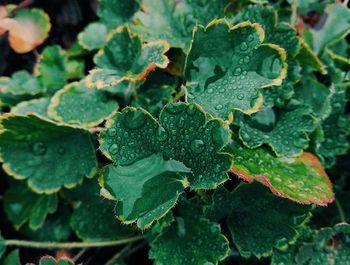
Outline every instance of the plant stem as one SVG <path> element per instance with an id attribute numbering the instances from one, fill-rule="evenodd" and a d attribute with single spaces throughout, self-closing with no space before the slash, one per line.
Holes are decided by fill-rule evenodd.
<path id="1" fill-rule="evenodd" d="M 37 248 L 52 249 L 65 248 L 69 249 L 78 248 L 95 248 L 115 246 L 129 243 L 137 241 L 144 239 L 144 236 L 134 236 L 136 237 L 131 237 L 129 238 L 111 241 L 91 242 L 38 242 L 34 241 L 16 240 L 5 240 L 5 245 L 7 246 L 11 246 L 29 248 Z"/>
<path id="2" fill-rule="evenodd" d="M 346 217 L 343 209 L 340 203 L 336 197 L 334 201 L 339 213 L 340 221 L 342 222 L 346 222 Z"/>
<path id="3" fill-rule="evenodd" d="M 292 3 L 292 9 L 291 22 L 290 20 L 291 27 L 295 28 L 295 25 L 297 17 L 297 0 L 293 0 Z"/>
<path id="4" fill-rule="evenodd" d="M 115 254 L 112 258 L 107 261 L 108 262 L 104 264 L 107 265 L 112 265 L 123 255 L 130 249 L 132 244 L 129 244 L 125 246 L 122 250 Z"/>

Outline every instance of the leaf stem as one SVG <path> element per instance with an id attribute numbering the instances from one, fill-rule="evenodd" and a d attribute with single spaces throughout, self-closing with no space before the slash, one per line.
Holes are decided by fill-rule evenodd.
<path id="1" fill-rule="evenodd" d="M 68 249 L 79 248 L 97 248 L 115 246 L 129 243 L 138 241 L 144 239 L 144 236 L 137 236 L 129 238 L 111 241 L 83 242 L 39 242 L 33 241 L 17 240 L 13 239 L 5 240 L 5 246 L 11 246 L 29 248 L 34 248 L 53 249 L 64 248 Z"/>
<path id="2" fill-rule="evenodd" d="M 342 222 L 346 222 L 346 217 L 343 209 L 338 199 L 336 197 L 334 201 L 339 213 L 340 221 Z"/>
<path id="3" fill-rule="evenodd" d="M 297 17 L 297 0 L 293 0 L 292 3 L 292 7 L 291 22 L 290 20 L 291 27 L 295 28 L 295 24 Z"/>

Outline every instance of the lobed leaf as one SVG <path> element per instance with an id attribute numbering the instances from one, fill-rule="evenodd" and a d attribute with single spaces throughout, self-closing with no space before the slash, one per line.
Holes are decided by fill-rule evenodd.
<path id="1" fill-rule="evenodd" d="M 28 221 L 29 229 L 36 230 L 42 226 L 48 214 L 54 213 L 57 209 L 58 199 L 56 194 L 50 195 L 45 195 L 37 194 L 30 190 L 25 184 L 21 183 L 17 183 L 7 190 L 4 196 L 4 209 L 7 216 L 17 230 L 24 224 Z"/>
<path id="2" fill-rule="evenodd" d="M 142 7 L 144 8 L 133 16 L 135 21 L 131 28 L 139 33 L 147 40 L 165 40 L 169 43 L 171 47 L 182 48 L 186 53 L 190 46 L 192 29 L 199 23 L 206 24 L 213 20 L 224 16 L 224 10 L 228 3 L 228 0 L 222 0 L 212 1 L 209 5 L 201 0 L 186 0 L 179 2 L 175 0 L 142 0 Z"/>
<path id="3" fill-rule="evenodd" d="M 40 9 L 32 8 L 34 9 L 19 9 L 13 17 L 9 13 L 0 17 L 0 35 L 8 31 L 9 33 L 9 42 L 11 47 L 15 52 L 20 53 L 26 53 L 34 49 L 45 41 L 48 36 L 49 32 L 51 28 L 50 19 L 48 15 L 44 11 Z"/>
<path id="4" fill-rule="evenodd" d="M 29 185 L 35 192 L 49 194 L 57 191 L 63 186 L 71 188 L 82 181 L 84 176 L 91 176 L 95 174 L 97 167 L 97 163 L 94 149 L 89 133 L 82 129 L 60 125 L 55 123 L 33 115 L 25 116 L 17 116 L 8 114 L 1 117 L 0 150 L 3 167 L 7 174 L 11 175 L 17 179 L 27 179 Z"/>
<path id="5" fill-rule="evenodd" d="M 178 197 L 182 192 L 184 188 L 189 186 L 194 189 L 204 189 L 213 188 L 226 180 L 230 161 L 229 155 L 220 152 L 222 148 L 229 140 L 229 133 L 226 127 L 219 120 L 207 118 L 202 110 L 195 104 L 175 103 L 165 106 L 160 115 L 159 123 L 149 114 L 142 109 L 126 108 L 106 123 L 107 130 L 100 134 L 100 150 L 109 158 L 116 162 L 116 166 L 109 165 L 103 174 L 101 184 L 117 202 L 117 214 L 122 221 L 128 223 L 136 221 L 139 227 L 148 227 L 151 223 L 164 215 L 176 202 Z M 168 189 L 153 190 L 160 185 L 166 185 Z"/>
<path id="6" fill-rule="evenodd" d="M 309 138 L 308 133 L 312 132 L 315 128 L 315 119 L 311 114 L 310 108 L 300 107 L 289 110 L 280 110 L 266 107 L 251 116 L 244 116 L 239 113 L 235 116 L 236 122 L 240 127 L 239 132 L 239 136 L 246 146 L 250 148 L 255 148 L 265 144 L 269 145 L 278 156 L 296 156 L 302 153 L 302 151 L 308 147 Z"/>
<path id="7" fill-rule="evenodd" d="M 51 102 L 48 108 L 48 115 L 55 120 L 63 123 L 91 127 L 99 124 L 114 114 L 115 114 L 119 107 L 117 102 L 108 98 L 106 92 L 87 88 L 84 82 L 74 82 L 67 85 L 62 89 L 60 90 L 52 97 Z"/>
<path id="8" fill-rule="evenodd" d="M 132 34 L 127 26 L 122 26 L 109 33 L 107 40 L 104 46 L 94 57 L 94 61 L 98 68 L 91 71 L 86 80 L 88 87 L 96 88 L 100 89 L 113 86 L 117 86 L 126 81 L 135 83 L 141 81 L 151 72 L 156 68 L 164 68 L 168 65 L 169 61 L 165 54 L 169 49 L 168 43 L 164 41 L 156 41 L 143 44 L 139 36 Z"/>
<path id="9" fill-rule="evenodd" d="M 250 182 L 255 180 L 270 188 L 271 191 L 278 196 L 303 204 L 308 204 L 313 203 L 319 205 L 324 206 L 333 201 L 334 197 L 332 189 L 332 185 L 328 177 L 318 159 L 310 153 L 303 152 L 300 156 L 293 158 L 278 158 L 269 153 L 266 149 L 260 148 L 252 150 L 235 143 L 228 146 L 228 150 L 233 156 L 233 160 L 231 168 L 231 172 L 246 181 Z"/>
<path id="10" fill-rule="evenodd" d="M 287 70 L 287 66 L 285 62 L 286 56 L 285 51 L 281 48 L 272 44 L 262 44 L 264 37 L 264 32 L 260 25 L 255 23 L 245 22 L 232 26 L 225 20 L 215 20 L 206 27 L 198 26 L 194 31 L 194 35 L 191 47 L 186 63 L 185 74 L 187 79 L 188 101 L 199 103 L 205 110 L 214 115 L 224 119 L 228 118 L 233 110 L 238 110 L 247 114 L 251 114 L 257 112 L 262 107 L 263 99 L 260 88 L 281 84 L 286 75 Z M 218 43 L 218 39 L 223 40 Z M 205 42 L 205 47 L 201 44 Z"/>
<path id="11" fill-rule="evenodd" d="M 299 235 L 297 229 L 309 219 L 311 215 L 309 206 L 303 206 L 287 200 L 282 200 L 269 192 L 263 187 L 256 183 L 239 185 L 230 195 L 231 200 L 229 205 L 231 213 L 227 221 L 232 237 L 234 243 L 242 256 L 247 257 L 254 255 L 259 258 L 264 257 L 271 256 L 274 249 L 287 249 L 289 244 L 293 243 Z"/>
<path id="12" fill-rule="evenodd" d="M 165 264 L 180 265 L 213 264 L 218 264 L 218 262 L 227 256 L 229 249 L 227 240 L 224 235 L 221 235 L 220 226 L 215 223 L 211 222 L 207 219 L 203 218 L 200 212 L 192 206 L 187 205 L 180 208 L 181 209 L 180 214 L 176 216 L 175 221 L 169 227 L 164 229 L 151 243 L 151 249 L 149 253 L 150 258 L 154 259 L 157 265 Z"/>
<path id="13" fill-rule="evenodd" d="M 50 256 L 44 256 L 40 259 L 39 264 L 40 265 L 74 265 L 75 263 L 71 260 L 67 258 L 64 258 L 56 259 Z"/>
<path id="14" fill-rule="evenodd" d="M 88 24 L 86 28 L 81 32 L 78 35 L 78 43 L 85 49 L 89 51 L 97 50 L 103 46 L 108 32 L 106 25 L 100 22 L 94 22 L 89 24 Z"/>
<path id="15" fill-rule="evenodd" d="M 11 113 L 18 115 L 26 115 L 31 113 L 41 117 L 49 119 L 48 113 L 48 109 L 50 102 L 50 98 L 48 97 L 42 97 L 42 98 L 27 100 L 28 101 L 23 101 L 11 108 Z"/>

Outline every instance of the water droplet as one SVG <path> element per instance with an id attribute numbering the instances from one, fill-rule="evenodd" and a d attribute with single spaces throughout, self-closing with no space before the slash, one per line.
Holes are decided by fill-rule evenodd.
<path id="1" fill-rule="evenodd" d="M 162 127 L 158 127 L 157 132 L 157 139 L 160 141 L 165 141 L 167 139 L 168 135 L 167 131 Z"/>
<path id="2" fill-rule="evenodd" d="M 42 142 L 38 142 L 33 145 L 32 150 L 35 156 L 36 155 L 43 155 L 45 154 L 47 150 L 47 146 L 43 143 Z"/>
<path id="3" fill-rule="evenodd" d="M 269 79 L 274 79 L 278 77 L 282 68 L 282 63 L 279 57 L 275 54 L 274 54 L 270 56 L 265 58 L 266 59 L 262 60 L 258 66 L 257 71 L 258 74 Z"/>
<path id="4" fill-rule="evenodd" d="M 223 109 L 223 105 L 219 104 L 214 107 L 216 108 L 214 109 L 219 110 Z"/>
<path id="5" fill-rule="evenodd" d="M 119 149 L 119 146 L 115 143 L 113 144 L 109 147 L 109 152 L 113 155 L 117 154 Z"/>
<path id="6" fill-rule="evenodd" d="M 221 171 L 221 166 L 218 164 L 216 164 L 214 168 L 214 172 L 216 173 L 220 173 Z"/>
<path id="7" fill-rule="evenodd" d="M 208 88 L 207 91 L 210 95 L 211 94 L 215 91 L 211 88 Z"/>
<path id="8" fill-rule="evenodd" d="M 108 129 L 107 134 L 111 137 L 115 136 L 117 133 L 117 132 L 116 128 L 112 127 Z"/>
<path id="9" fill-rule="evenodd" d="M 244 94 L 240 94 L 238 95 L 237 96 L 238 101 L 239 100 L 243 100 L 244 96 Z"/>
<path id="10" fill-rule="evenodd" d="M 239 75 L 242 73 L 242 69 L 239 67 L 237 67 L 234 71 L 234 75 L 238 76 Z"/>
<path id="11" fill-rule="evenodd" d="M 250 43 L 251 42 L 254 40 L 254 36 L 252 35 L 248 35 L 247 39 Z"/>
<path id="12" fill-rule="evenodd" d="M 244 61 L 245 63 L 249 63 L 250 61 L 250 57 L 248 55 L 244 57 Z"/>
<path id="13" fill-rule="evenodd" d="M 185 123 L 185 119 L 182 117 L 180 117 L 177 124 L 179 128 L 183 128 Z"/>
<path id="14" fill-rule="evenodd" d="M 60 147 L 58 150 L 58 152 L 61 156 L 62 155 L 65 153 L 65 148 L 64 147 Z"/>
<path id="15" fill-rule="evenodd" d="M 240 48 L 242 51 L 246 51 L 248 48 L 248 46 L 246 42 L 242 42 L 240 46 Z"/>
<path id="16" fill-rule="evenodd" d="M 204 149 L 205 145 L 203 141 L 198 139 L 196 139 L 191 142 L 191 146 L 190 146 L 192 151 L 195 153 L 201 153 Z"/>
<path id="17" fill-rule="evenodd" d="M 130 111 L 126 113 L 125 112 L 124 121 L 124 125 L 130 129 L 135 129 L 139 128 L 143 126 L 146 120 L 145 114 L 140 110 L 136 110 L 138 111 Z"/>

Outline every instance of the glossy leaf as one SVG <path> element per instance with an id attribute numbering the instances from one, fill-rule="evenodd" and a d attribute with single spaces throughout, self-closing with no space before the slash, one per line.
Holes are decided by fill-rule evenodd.
<path id="1" fill-rule="evenodd" d="M 86 80 L 89 87 L 100 89 L 113 86 L 117 86 L 126 81 L 129 82 L 137 82 L 141 81 L 152 71 L 156 68 L 164 68 L 168 65 L 169 61 L 165 54 L 169 49 L 168 43 L 164 41 L 156 41 L 143 44 L 139 36 L 132 34 L 129 28 L 125 26 L 126 27 L 120 27 L 110 33 L 104 46 L 94 57 L 94 61 L 98 68 L 91 71 Z"/>
<path id="2" fill-rule="evenodd" d="M 309 206 L 302 206 L 290 201 L 281 199 L 268 192 L 267 189 L 256 183 L 250 184 L 243 184 L 239 186 L 232 192 L 230 204 L 231 213 L 227 221 L 227 224 L 231 232 L 233 241 L 242 256 L 249 257 L 254 254 L 257 258 L 271 256 L 272 252 L 274 248 L 281 249 L 287 249 L 289 244 L 293 243 L 298 236 L 297 228 L 307 221 L 311 216 Z"/>
<path id="3" fill-rule="evenodd" d="M 262 107 L 263 99 L 260 88 L 281 84 L 286 75 L 287 67 L 285 62 L 286 56 L 285 51 L 276 45 L 268 44 L 261 44 L 264 39 L 264 32 L 259 24 L 253 24 L 249 22 L 243 22 L 232 27 L 224 20 L 215 20 L 206 27 L 199 26 L 195 28 L 193 40 L 186 64 L 186 70 L 188 97 L 189 101 L 198 103 L 208 112 L 223 119 L 227 119 L 233 110 L 238 110 L 248 114 L 256 112 Z M 223 40 L 218 43 L 218 39 Z M 205 42 L 205 47 L 201 44 Z"/>
<path id="4" fill-rule="evenodd" d="M 264 148 L 260 148 L 252 150 L 241 146 L 236 143 L 230 145 L 228 149 L 233 156 L 233 160 L 231 168 L 231 172 L 246 181 L 250 182 L 255 180 L 270 188 L 271 191 L 278 196 L 303 204 L 308 204 L 312 203 L 324 206 L 333 201 L 333 196 L 332 185 L 328 177 L 318 159 L 310 153 L 305 152 L 299 156 L 294 158 L 278 158 L 274 156 Z"/>
<path id="5" fill-rule="evenodd" d="M 251 116 L 235 115 L 237 124 L 240 125 L 239 136 L 247 147 L 251 148 L 255 148 L 265 144 L 269 145 L 278 156 L 295 156 L 302 153 L 302 152 L 308 145 L 309 140 L 308 133 L 312 132 L 315 128 L 315 121 L 309 109 L 304 107 L 301 107 L 290 110 L 281 110 L 270 108 L 264 108 Z"/>
<path id="6" fill-rule="evenodd" d="M 60 90 L 52 97 L 50 107 L 49 105 L 48 112 L 49 116 L 53 119 L 63 123 L 72 124 L 90 127 L 99 124 L 114 114 L 115 114 L 118 109 L 118 104 L 116 101 L 109 99 L 104 91 L 101 91 L 87 88 L 84 82 L 75 82 L 68 85 L 64 88 Z"/>
<path id="7" fill-rule="evenodd" d="M 34 8 L 32 9 L 21 9 L 13 16 L 6 16 L 0 17 L 0 35 L 7 31 L 9 32 L 9 41 L 11 48 L 18 53 L 26 53 L 34 49 L 45 41 L 51 28 L 50 20 L 47 14 L 43 10 Z"/>
<path id="8" fill-rule="evenodd" d="M 88 132 L 77 128 L 60 125 L 33 115 L 25 116 L 4 115 L 1 119 L 0 150 L 4 170 L 17 179 L 27 179 L 29 186 L 37 192 L 50 194 L 57 191 L 63 186 L 71 188 L 82 181 L 84 176 L 91 176 L 95 174 L 97 166 L 95 152 Z"/>
<path id="9" fill-rule="evenodd" d="M 42 226 L 45 220 L 47 215 L 55 212 L 57 208 L 58 199 L 56 194 L 50 195 L 43 195 L 37 194 L 30 190 L 25 184 L 21 183 L 15 183 L 11 188 L 6 191 L 4 198 L 4 207 L 6 214 L 8 218 L 13 224 L 16 229 L 19 229 L 24 223 L 28 222 L 29 226 L 32 230 L 36 230 Z"/>
<path id="10" fill-rule="evenodd" d="M 169 43 L 171 47 L 182 48 L 187 52 L 190 46 L 193 26 L 194 28 L 197 23 L 206 24 L 213 20 L 224 16 L 224 10 L 229 1 L 224 0 L 212 1 L 210 5 L 200 0 L 187 0 L 179 2 L 175 0 L 143 0 L 142 3 L 143 9 L 134 15 L 135 22 L 132 28 L 143 36 L 146 40 L 165 40 Z"/>
<path id="11" fill-rule="evenodd" d="M 203 218 L 200 211 L 192 206 L 181 206 L 180 214 L 175 217 L 176 221 L 171 224 L 171 226 L 163 230 L 159 236 L 151 242 L 151 249 L 149 254 L 150 258 L 154 259 L 156 264 L 188 265 L 205 264 L 218 264 L 218 262 L 227 256 L 229 250 L 227 239 L 221 234 L 220 227 L 215 223 L 211 222 L 207 219 Z"/>

